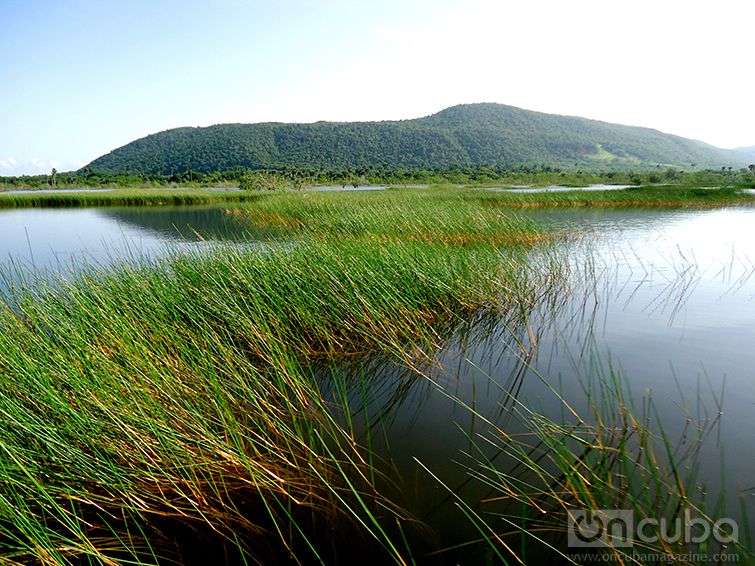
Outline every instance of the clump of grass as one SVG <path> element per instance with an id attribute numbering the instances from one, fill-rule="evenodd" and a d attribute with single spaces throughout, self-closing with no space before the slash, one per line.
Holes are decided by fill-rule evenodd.
<path id="1" fill-rule="evenodd" d="M 667 186 L 650 186 L 631 188 L 621 190 L 552 192 L 532 193 L 520 193 L 501 191 L 494 192 L 479 190 L 469 191 L 466 197 L 487 206 L 509 208 L 513 209 L 566 207 L 579 208 L 585 207 L 592 208 L 711 208 L 725 206 L 752 205 L 755 201 L 755 197 L 734 188 L 681 187 L 671 185 Z"/>
<path id="2" fill-rule="evenodd" d="M 262 237 L 295 237 L 329 239 L 355 238 L 378 240 L 399 240 L 431 243 L 443 243 L 455 246 L 491 245 L 495 246 L 528 245 L 544 240 L 545 236 L 533 223 L 505 211 L 483 206 L 478 203 L 464 198 L 464 191 L 457 189 L 429 189 L 417 190 L 398 189 L 387 191 L 375 191 L 348 195 L 320 193 L 290 194 L 275 195 L 257 202 L 252 206 L 228 211 L 245 219 L 252 230 Z"/>
<path id="3" fill-rule="evenodd" d="M 177 205 L 202 205 L 220 203 L 233 203 L 248 202 L 260 197 L 259 193 L 228 190 L 216 191 L 198 188 L 188 189 L 155 188 L 150 189 L 81 190 L 77 192 L 61 193 L 30 191 L 23 193 L 0 193 L 0 208 L 49 207 L 63 208 L 68 207 L 117 206 L 154 206 Z"/>
<path id="4" fill-rule="evenodd" d="M 515 255 L 507 265 L 500 251 L 490 246 L 468 247 L 354 240 L 337 243 L 315 243 L 260 253 L 228 250 L 208 257 L 180 257 L 151 267 L 122 269 L 112 274 L 93 273 L 52 290 L 28 291 L 0 313 L 0 412 L 3 416 L 0 464 L 0 558 L 9 563 L 47 562 L 51 563 L 182 560 L 187 540 L 209 538 L 251 560 L 326 560 L 334 550 L 311 533 L 340 521 L 354 526 L 360 545 L 342 545 L 340 552 L 373 542 L 388 561 L 404 562 L 402 546 L 386 535 L 384 526 L 397 512 L 374 491 L 364 453 L 346 427 L 335 423 L 306 366 L 311 359 L 374 350 L 400 355 L 410 347 L 433 345 L 461 314 L 499 301 L 516 266 Z M 190 529 L 183 539 L 174 534 L 182 529 Z"/>

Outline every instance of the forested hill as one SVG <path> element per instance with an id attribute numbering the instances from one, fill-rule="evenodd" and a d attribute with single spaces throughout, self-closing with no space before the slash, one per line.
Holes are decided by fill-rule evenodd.
<path id="1" fill-rule="evenodd" d="M 755 163 L 755 146 L 750 147 L 745 147 L 734 150 L 742 156 L 747 162 L 751 164 Z"/>
<path id="2" fill-rule="evenodd" d="M 201 128 L 176 128 L 139 139 L 93 161 L 88 167 L 95 172 L 143 173 L 168 175 L 185 171 L 210 172 L 244 168 L 263 169 L 318 168 L 322 169 L 371 168 L 442 169 L 485 166 L 512 167 L 523 165 L 637 166 L 642 165 L 712 166 L 742 165 L 742 154 L 649 129 L 611 124 L 582 118 L 545 114 L 497 104 L 471 104 L 452 107 L 430 116 L 412 120 L 375 122 L 291 124 L 284 123 L 224 124 Z"/>

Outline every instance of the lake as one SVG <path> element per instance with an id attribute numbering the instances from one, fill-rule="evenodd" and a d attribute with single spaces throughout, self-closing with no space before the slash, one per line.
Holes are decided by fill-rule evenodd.
<path id="1" fill-rule="evenodd" d="M 243 228 L 232 215 L 225 214 L 223 207 L 188 207 L 148 207 L 51 209 L 16 209 L 0 210 L 0 270 L 13 277 L 8 271 L 34 271 L 50 275 L 75 272 L 84 265 L 109 266 L 125 260 L 153 259 L 176 252 L 209 248 L 216 242 L 246 242 Z"/>
<path id="2" fill-rule="evenodd" d="M 740 499 L 752 517 L 755 480 L 755 435 L 751 432 L 755 403 L 755 208 L 689 211 L 542 210 L 527 215 L 558 230 L 581 234 L 555 245 L 569 265 L 563 292 L 555 301 L 544 301 L 533 308 L 526 328 L 512 327 L 507 319 L 488 321 L 451 338 L 427 370 L 430 380 L 410 375 L 394 362 L 372 357 L 327 372 L 364 377 L 351 393 L 354 411 L 364 417 L 363 435 L 371 431 L 371 444 L 390 464 L 396 498 L 415 516 L 435 528 L 449 545 L 476 537 L 441 485 L 430 479 L 417 460 L 432 470 L 471 506 L 491 495 L 491 489 L 470 480 L 463 465 L 471 448 L 470 438 L 489 428 L 482 419 L 458 405 L 458 399 L 495 423 L 514 430 L 519 426 L 510 411 L 513 399 L 555 418 L 563 410 L 550 387 L 583 409 L 585 379 L 610 370 L 620 375 L 637 403 L 651 396 L 663 427 L 676 444 L 688 443 L 689 422 L 703 419 L 712 427 L 699 452 L 700 477 L 712 499 L 722 491 L 732 516 L 737 516 Z M 178 251 L 206 249 L 219 242 L 248 242 L 243 226 L 221 207 L 167 207 L 163 208 L 32 209 L 0 210 L 0 251 L 5 267 L 20 266 L 27 270 L 71 273 L 83 262 L 112 265 L 120 261 L 156 257 Z M 531 262 L 540 262 L 554 251 L 532 253 Z"/>

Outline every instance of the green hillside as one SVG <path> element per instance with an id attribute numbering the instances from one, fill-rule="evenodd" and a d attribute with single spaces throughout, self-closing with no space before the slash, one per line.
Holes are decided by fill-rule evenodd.
<path id="1" fill-rule="evenodd" d="M 751 146 L 753 147 L 748 147 L 738 148 L 735 150 L 739 154 L 750 164 L 755 163 L 755 146 Z"/>
<path id="2" fill-rule="evenodd" d="M 452 107 L 427 117 L 403 121 L 295 124 L 277 123 L 243 124 L 224 124 L 201 128 L 176 128 L 139 139 L 93 161 L 88 167 L 95 172 L 139 173 L 168 175 L 190 170 L 199 172 L 224 171 L 239 168 L 267 169 L 306 168 L 334 169 L 365 168 L 445 169 L 463 167 L 510 167 L 522 165 L 563 165 L 627 166 L 650 165 L 705 166 L 742 165 L 742 154 L 649 129 L 611 124 L 582 118 L 545 114 L 497 104 L 471 104 Z"/>

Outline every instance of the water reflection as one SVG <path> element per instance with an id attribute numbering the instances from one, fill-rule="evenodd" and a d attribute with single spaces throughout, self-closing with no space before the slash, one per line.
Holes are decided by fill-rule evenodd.
<path id="1" fill-rule="evenodd" d="M 180 240 L 191 242 L 213 240 L 239 242 L 247 240 L 248 231 L 235 215 L 227 214 L 228 205 L 208 207 L 185 206 L 167 207 L 131 207 L 111 209 L 101 209 L 100 214 L 122 226 L 129 226 L 152 233 L 153 235 L 173 241 Z"/>
<path id="2" fill-rule="evenodd" d="M 533 254 L 532 265 L 545 264 L 554 252 L 568 268 L 564 280 L 548 289 L 526 312 L 506 313 L 493 319 L 485 317 L 458 331 L 431 361 L 411 370 L 401 361 L 376 358 L 330 370 L 325 386 L 333 399 L 348 398 L 351 415 L 365 441 L 386 463 L 386 489 L 450 546 L 480 537 L 457 504 L 457 495 L 475 511 L 490 513 L 489 499 L 497 497 L 495 488 L 485 481 L 479 462 L 503 472 L 525 473 L 500 448 L 500 430 L 513 435 L 529 431 L 535 413 L 563 423 L 574 419 L 572 411 L 590 416 L 594 399 L 604 395 L 606 383 L 621 382 L 629 401 L 642 413 L 652 400 L 654 428 L 663 427 L 678 457 L 693 456 L 699 477 L 691 486 L 704 490 L 709 503 L 720 495 L 729 513 L 740 517 L 740 504 L 751 516 L 755 509 L 752 416 L 755 405 L 755 349 L 748 346 L 755 342 L 755 265 L 749 260 L 755 240 L 755 209 L 724 210 L 684 212 L 553 211 L 533 213 L 538 220 L 557 226 L 578 226 L 584 237 L 567 240 L 556 250 Z"/>
<path id="3" fill-rule="evenodd" d="M 13 278 L 25 271 L 50 274 L 58 273 L 67 274 L 85 266 L 107 266 L 126 261 L 139 261 L 161 257 L 168 254 L 211 247 L 211 242 L 247 242 L 243 227 L 232 215 L 226 214 L 226 207 L 153 207 L 58 209 L 26 209 L 0 210 L 0 269 L 6 278 Z"/>

